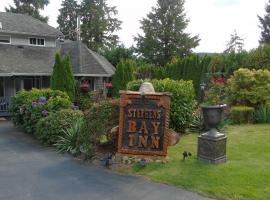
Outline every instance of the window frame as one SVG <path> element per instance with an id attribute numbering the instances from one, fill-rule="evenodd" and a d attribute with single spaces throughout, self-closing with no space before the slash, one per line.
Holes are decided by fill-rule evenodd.
<path id="1" fill-rule="evenodd" d="M 28 39 L 28 43 L 30 46 L 46 46 L 45 43 L 46 45 L 45 41 L 45 38 L 39 37 L 29 37 Z M 36 43 L 37 44 L 31 44 L 30 40 L 31 42 L 31 39 L 35 39 Z M 41 40 L 39 41 L 43 40 L 44 42 L 44 44 L 42 45 L 43 44 L 38 44 L 38 40 Z"/>
<path id="2" fill-rule="evenodd" d="M 0 33 L 0 38 L 1 36 L 5 37 L 9 37 L 9 43 L 5 42 L 1 42 L 0 40 L 0 44 L 11 44 L 11 36 L 9 35 L 1 35 Z"/>

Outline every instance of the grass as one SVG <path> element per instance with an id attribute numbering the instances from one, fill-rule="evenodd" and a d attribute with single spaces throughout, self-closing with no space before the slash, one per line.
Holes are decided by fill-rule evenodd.
<path id="1" fill-rule="evenodd" d="M 145 168 L 141 169 L 138 164 L 133 166 L 132 171 L 137 174 L 145 176 L 155 181 L 183 187 L 189 190 L 197 192 L 210 197 L 227 200 L 266 200 L 270 199 L 270 125 L 243 125 L 239 126 L 231 126 L 226 129 L 228 138 L 227 149 L 228 162 L 220 165 L 212 165 L 196 160 L 197 144 L 197 135 L 193 134 L 183 136 L 179 144 L 169 149 L 169 154 L 170 162 L 166 164 L 160 164 L 154 163 L 148 164 Z M 182 160 L 182 152 L 185 150 L 190 151 L 194 154 L 184 162 Z"/>

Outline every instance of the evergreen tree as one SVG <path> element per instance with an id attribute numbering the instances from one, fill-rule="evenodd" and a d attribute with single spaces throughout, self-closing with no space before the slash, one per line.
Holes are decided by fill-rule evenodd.
<path id="1" fill-rule="evenodd" d="M 121 60 L 119 64 L 117 65 L 115 73 L 112 78 L 112 80 L 113 88 L 112 93 L 114 97 L 118 97 L 119 95 L 119 90 L 126 90 L 126 87 L 129 82 L 135 79 L 134 78 L 133 70 L 136 64 L 136 62 L 132 60 Z"/>
<path id="2" fill-rule="evenodd" d="M 261 36 L 260 41 L 259 39 L 260 44 L 270 44 L 270 0 L 269 1 L 265 8 L 266 13 L 267 14 L 263 17 L 258 16 L 260 24 L 259 26 L 262 30 L 261 32 Z"/>
<path id="3" fill-rule="evenodd" d="M 112 65 L 116 67 L 121 60 L 123 59 L 127 60 L 128 59 L 135 59 L 134 51 L 135 51 L 133 47 L 127 48 L 122 44 L 123 45 L 118 45 L 110 47 L 106 47 L 102 49 L 101 49 L 99 53 L 103 55 Z"/>
<path id="4" fill-rule="evenodd" d="M 62 60 L 60 54 L 58 53 L 56 53 L 55 58 L 55 63 L 53 68 L 53 72 L 51 76 L 50 85 L 51 85 L 51 89 L 56 90 L 60 90 L 67 93 L 72 101 L 73 99 L 74 101 L 75 87 L 75 81 L 74 76 L 72 70 L 70 58 L 71 57 L 67 56 Z"/>
<path id="5" fill-rule="evenodd" d="M 151 12 L 141 21 L 141 28 L 145 35 L 138 35 L 134 38 L 137 43 L 138 51 L 147 61 L 163 66 L 175 56 L 183 57 L 191 53 L 192 48 L 194 48 L 199 45 L 199 40 L 198 36 L 190 36 L 190 34 L 184 32 L 188 24 L 188 21 L 184 12 L 184 0 L 158 0 L 157 6 L 153 8 Z"/>
<path id="6" fill-rule="evenodd" d="M 226 46 L 227 46 L 225 51 L 223 52 L 226 53 L 239 53 L 243 51 L 244 43 L 244 39 L 239 36 L 235 30 L 234 31 L 233 35 L 232 33 L 231 36 L 230 41 L 228 41 Z"/>
<path id="7" fill-rule="evenodd" d="M 60 31 L 64 34 L 66 39 L 69 39 L 75 41 L 76 39 L 77 18 L 78 6 L 77 1 L 75 0 L 63 0 L 61 6 L 61 7 L 59 10 L 60 13 L 57 19 L 57 20 L 59 27 L 58 27 Z"/>
<path id="8" fill-rule="evenodd" d="M 118 12 L 115 7 L 109 7 L 106 2 L 108 0 L 82 0 L 80 8 L 82 20 L 81 31 L 81 36 L 84 43 L 91 49 L 97 52 L 101 47 L 115 45 L 118 41 L 118 36 L 114 33 L 120 29 L 121 21 L 114 17 Z"/>
<path id="9" fill-rule="evenodd" d="M 47 23 L 48 21 L 48 17 L 45 17 L 40 14 L 40 10 L 43 10 L 45 6 L 46 6 L 49 4 L 49 0 L 13 0 L 15 7 L 11 6 L 5 8 L 6 12 L 18 13 L 23 14 L 27 14 L 39 20 Z"/>

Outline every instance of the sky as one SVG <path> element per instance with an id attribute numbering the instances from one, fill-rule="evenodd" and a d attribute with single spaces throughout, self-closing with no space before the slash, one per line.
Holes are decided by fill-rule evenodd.
<path id="1" fill-rule="evenodd" d="M 230 40 L 230 36 L 235 30 L 239 36 L 244 39 L 244 49 L 249 50 L 257 47 L 260 36 L 260 29 L 257 15 L 263 16 L 265 13 L 265 6 L 268 0 L 186 0 L 185 7 L 186 16 L 190 21 L 186 30 L 186 32 L 192 35 L 199 35 L 201 40 L 200 45 L 193 51 L 198 52 L 223 52 L 226 48 L 226 43 Z M 118 33 L 121 42 L 127 47 L 134 45 L 133 37 L 142 33 L 140 29 L 140 20 L 150 12 L 152 7 L 156 5 L 157 0 L 106 0 L 110 6 L 116 6 L 118 11 L 117 18 L 122 21 L 122 28 Z M 50 0 L 50 3 L 41 14 L 49 16 L 49 24 L 54 27 L 58 27 L 56 21 L 61 5 L 61 0 Z M 13 2 L 13 0 L 0 0 L 0 11 L 4 11 L 4 8 Z"/>

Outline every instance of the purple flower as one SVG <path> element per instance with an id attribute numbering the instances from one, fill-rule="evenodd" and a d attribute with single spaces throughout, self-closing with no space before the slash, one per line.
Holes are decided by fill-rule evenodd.
<path id="1" fill-rule="evenodd" d="M 45 117 L 49 115 L 49 112 L 47 110 L 43 110 L 42 113 L 43 116 Z"/>
<path id="2" fill-rule="evenodd" d="M 35 101 L 33 101 L 32 104 L 32 106 L 37 106 L 39 104 Z"/>
<path id="3" fill-rule="evenodd" d="M 79 110 L 79 106 L 72 105 L 70 108 L 73 110 Z"/>
<path id="4" fill-rule="evenodd" d="M 47 100 L 47 98 L 43 96 L 41 96 L 40 98 L 39 96 L 38 102 L 41 103 L 45 103 Z"/>

